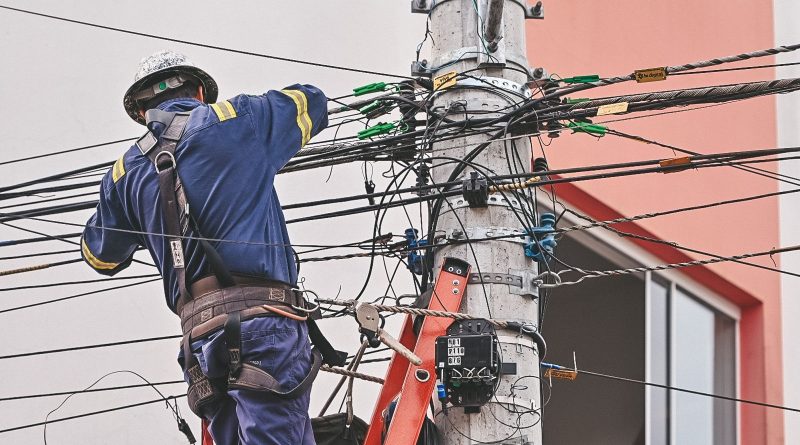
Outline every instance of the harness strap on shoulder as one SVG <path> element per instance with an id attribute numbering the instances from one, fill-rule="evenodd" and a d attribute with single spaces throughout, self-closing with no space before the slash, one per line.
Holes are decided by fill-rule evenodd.
<path id="1" fill-rule="evenodd" d="M 184 132 L 189 119 L 189 113 L 171 113 L 155 109 L 146 111 L 147 122 L 158 122 L 168 125 L 157 141 L 148 131 L 149 138 L 145 136 L 138 141 L 140 150 L 148 156 L 155 166 L 159 176 L 159 185 L 161 197 L 161 205 L 166 224 L 165 229 L 179 285 L 180 296 L 185 296 L 188 301 L 191 297 L 186 277 L 183 236 L 187 233 L 189 224 L 192 224 L 198 236 L 202 238 L 198 223 L 191 217 L 185 191 L 177 171 L 175 152 L 178 143 Z M 215 275 L 224 287 L 229 287 L 235 284 L 231 274 L 214 248 L 208 241 L 201 239 L 200 244 Z"/>
<path id="2" fill-rule="evenodd" d="M 154 164 L 158 175 L 161 207 L 165 220 L 165 231 L 167 236 L 168 248 L 171 253 L 173 268 L 177 276 L 180 295 L 190 295 L 187 285 L 183 244 L 182 237 L 187 226 L 185 222 L 181 223 L 181 216 L 185 218 L 186 208 L 185 196 L 177 174 L 175 157 L 174 153 L 180 136 L 188 121 L 188 114 L 176 114 L 154 148 L 148 155 Z M 184 201 L 182 209 L 180 201 Z M 176 134 L 179 138 L 173 138 Z"/>
<path id="3" fill-rule="evenodd" d="M 169 126 L 174 118 L 178 113 L 174 112 L 169 112 L 153 108 L 155 109 L 150 109 L 145 112 L 145 120 L 148 128 L 150 128 L 151 123 L 157 122 L 160 123 L 166 127 Z"/>

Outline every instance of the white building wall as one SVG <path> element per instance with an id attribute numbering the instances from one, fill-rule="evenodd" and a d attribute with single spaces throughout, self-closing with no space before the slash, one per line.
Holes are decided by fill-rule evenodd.
<path id="1" fill-rule="evenodd" d="M 800 337 L 800 324 L 796 318 L 800 313 L 800 299 L 797 294 L 800 287 L 800 278 L 784 275 L 781 279 L 782 304 L 784 405 L 795 407 L 800 406 L 800 357 L 797 346 L 796 339 Z M 778 147 L 800 146 L 800 96 L 795 94 L 777 96 L 777 115 Z M 800 16 L 800 3 L 795 0 L 776 0 L 774 4 L 775 28 L 775 41 L 777 45 L 787 45 L 800 43 L 800 28 L 797 23 Z M 780 246 L 800 245 L 800 230 L 798 230 L 798 218 L 800 218 L 800 194 L 791 194 L 780 197 Z M 800 416 L 789 413 L 785 417 L 785 444 L 800 444 Z M 788 271 L 800 271 L 800 252 L 781 254 L 781 268 Z M 780 162 L 779 173 L 800 178 L 800 162 Z M 800 66 L 777 68 L 776 78 L 800 77 Z M 778 56 L 777 63 L 797 62 L 800 58 L 795 52 Z M 798 188 L 790 184 L 781 183 L 781 190 L 788 190 Z"/>

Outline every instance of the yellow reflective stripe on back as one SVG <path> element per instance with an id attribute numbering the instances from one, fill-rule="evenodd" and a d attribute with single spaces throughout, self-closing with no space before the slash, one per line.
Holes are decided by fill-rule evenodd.
<path id="1" fill-rule="evenodd" d="M 112 171 L 112 178 L 114 183 L 124 176 L 126 172 L 124 166 L 124 156 L 118 159 L 113 166 Z"/>
<path id="2" fill-rule="evenodd" d="M 220 122 L 237 117 L 236 112 L 232 105 L 229 101 L 224 101 L 209 105 L 214 111 L 218 118 Z"/>
<path id="3" fill-rule="evenodd" d="M 294 90 L 280 90 L 285 94 L 291 98 L 295 103 L 297 110 L 297 116 L 296 120 L 301 132 L 301 146 L 305 145 L 310 140 L 313 124 L 308 113 L 308 104 L 306 95 L 302 91 Z"/>
<path id="4" fill-rule="evenodd" d="M 83 239 L 81 239 L 81 245 L 83 254 L 88 263 L 95 269 L 108 270 L 116 268 L 120 263 L 115 263 L 105 262 L 100 260 L 94 256 Z"/>

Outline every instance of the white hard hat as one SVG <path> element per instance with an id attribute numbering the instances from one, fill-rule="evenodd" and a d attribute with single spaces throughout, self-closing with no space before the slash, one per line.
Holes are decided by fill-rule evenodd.
<path id="1" fill-rule="evenodd" d="M 197 67 L 182 54 L 167 50 L 163 50 L 141 60 L 138 70 L 134 78 L 134 83 L 129 87 L 124 96 L 123 103 L 126 111 L 130 117 L 144 126 L 145 120 L 140 116 L 137 100 L 141 100 L 142 95 L 154 97 L 160 92 L 182 84 L 183 77 L 188 76 L 199 82 L 203 86 L 205 103 L 215 103 L 218 95 L 218 86 L 212 77 L 204 71 Z M 147 90 L 151 88 L 152 94 L 148 94 Z M 174 84 L 169 82 L 177 80 Z"/>

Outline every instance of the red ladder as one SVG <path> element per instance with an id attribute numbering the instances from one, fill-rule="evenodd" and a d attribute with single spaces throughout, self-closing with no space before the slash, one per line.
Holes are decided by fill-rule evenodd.
<path id="1" fill-rule="evenodd" d="M 452 320 L 444 318 L 428 317 L 424 319 L 418 337 L 413 332 L 413 316 L 406 315 L 399 341 L 414 352 L 424 362 L 419 366 L 414 366 L 406 359 L 395 353 L 390 363 L 381 392 L 374 410 L 364 445 L 414 445 L 418 438 L 436 382 L 435 361 L 435 341 L 437 337 L 444 335 Z M 457 312 L 466 291 L 467 280 L 470 270 L 469 264 L 459 259 L 445 257 L 443 266 L 436 281 L 428 308 L 434 310 Z M 384 429 L 384 412 L 388 406 L 398 395 L 400 396 L 384 441 L 380 441 Z"/>
<path id="2" fill-rule="evenodd" d="M 421 366 L 414 366 L 398 353 L 394 353 L 385 377 L 385 381 L 373 412 L 364 445 L 413 445 L 417 441 L 436 382 L 435 361 L 435 341 L 437 337 L 444 335 L 452 320 L 438 317 L 425 317 L 418 336 L 413 333 L 414 318 L 407 314 L 398 341 L 423 360 Z M 428 308 L 432 310 L 458 312 L 465 293 L 470 269 L 469 264 L 457 258 L 445 258 L 434 287 Z M 395 409 L 385 440 L 381 442 L 384 425 L 383 414 L 389 404 L 400 394 L 399 401 Z M 203 420 L 202 445 L 214 445 L 207 428 L 207 422 Z"/>

